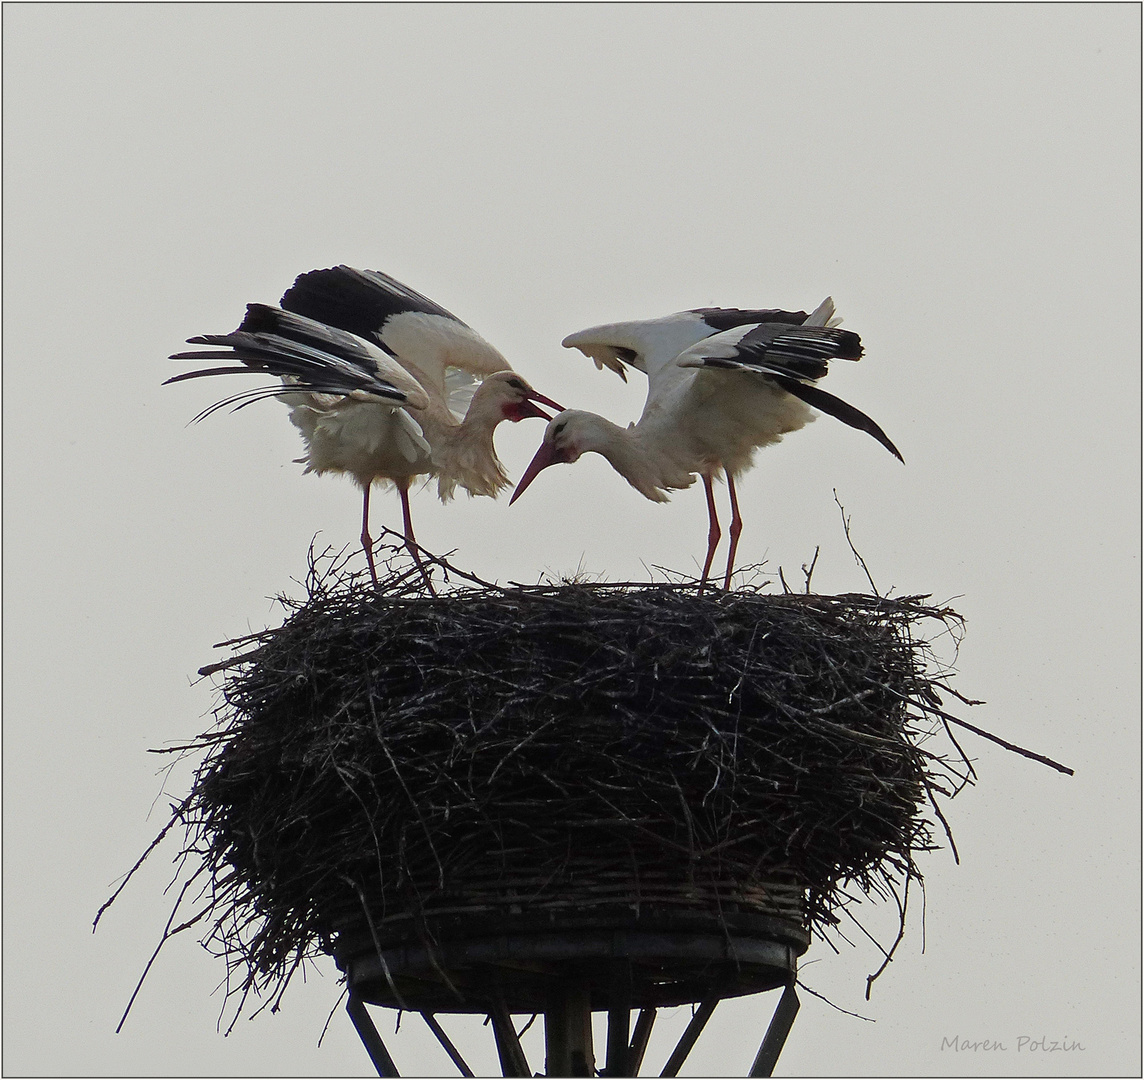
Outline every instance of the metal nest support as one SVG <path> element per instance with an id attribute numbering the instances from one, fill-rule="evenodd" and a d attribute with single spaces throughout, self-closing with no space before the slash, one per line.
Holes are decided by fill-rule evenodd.
<path id="1" fill-rule="evenodd" d="M 488 1014 L 494 1033 L 502 1075 L 509 1078 L 542 1075 L 553 1077 L 639 1077 L 657 1011 L 654 1007 L 641 1008 L 632 1027 L 629 989 L 621 976 L 607 1006 L 606 1060 L 603 1069 L 596 1068 L 591 1019 L 592 997 L 583 982 L 567 981 L 552 991 L 544 1011 L 545 1035 L 545 1073 L 532 1072 L 510 1014 L 503 1004 L 494 1005 Z M 799 1001 L 793 977 L 786 983 L 747 1076 L 754 1077 L 771 1076 L 798 1011 Z M 397 1077 L 401 1075 L 375 1026 L 364 1001 L 351 990 L 346 1009 L 380 1077 Z M 722 997 L 714 991 L 702 1000 L 658 1075 L 676 1077 Z M 420 1013 L 463 1077 L 475 1075 L 447 1035 L 433 1012 Z"/>
<path id="2" fill-rule="evenodd" d="M 769 913 L 720 912 L 681 883 L 670 905 L 661 885 L 658 903 L 646 904 L 637 912 L 611 904 L 519 912 L 498 917 L 458 912 L 421 923 L 419 940 L 404 940 L 382 920 L 348 920 L 336 939 L 333 952 L 350 988 L 349 1012 L 380 1075 L 396 1075 L 394 1064 L 366 1013 L 366 1003 L 419 1012 L 463 1076 L 472 1073 L 443 1031 L 438 1014 L 465 1012 L 489 1015 L 504 1076 L 532 1076 L 510 1016 L 544 1014 L 546 1050 L 545 1073 L 551 1076 L 596 1076 L 591 1017 L 594 1011 L 608 1012 L 605 1076 L 637 1076 L 658 1009 L 688 1003 L 700 1006 L 664 1069 L 663 1075 L 676 1075 L 719 1000 L 787 986 L 792 998 L 798 958 L 810 941 L 792 896 L 791 882 L 773 882 L 774 898 Z M 790 1024 L 774 1028 L 759 1059 L 772 1067 Z M 632 1031 L 632 1010 L 639 1012 Z M 626 888 L 639 889 L 634 878 Z"/>

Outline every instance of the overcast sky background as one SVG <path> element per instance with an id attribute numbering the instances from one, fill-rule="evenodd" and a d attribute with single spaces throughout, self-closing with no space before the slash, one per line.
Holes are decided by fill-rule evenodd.
<path id="1" fill-rule="evenodd" d="M 273 401 L 187 426 L 224 386 L 160 386 L 187 336 L 234 329 L 248 301 L 275 302 L 299 272 L 343 262 L 388 272 L 458 313 L 549 396 L 624 423 L 637 418 L 646 386 L 602 372 L 558 342 L 584 326 L 707 305 L 813 307 L 828 293 L 867 349 L 861 365 L 835 365 L 826 387 L 871 414 L 903 450 L 905 468 L 869 438 L 826 417 L 766 452 L 740 486 L 745 527 L 739 558 L 793 574 L 822 546 L 814 584 L 822 593 L 865 589 L 841 532 L 833 488 L 852 516 L 853 536 L 881 588 L 951 600 L 969 621 L 956 686 L 981 699 L 972 721 L 1076 767 L 1071 779 L 967 736 L 982 779 L 947 810 L 962 856 L 928 855 L 925 954 L 920 917 L 867 1003 L 864 978 L 880 961 L 872 945 L 810 949 L 800 973 L 805 983 L 874 1023 L 845 1016 L 807 994 L 778 1069 L 781 1074 L 1121 1075 L 1139 1073 L 1139 6 L 1037 6 L 4 6 L 5 407 L 4 1071 L 10 1075 L 371 1075 L 368 1059 L 340 1008 L 320 1049 L 315 1043 L 341 991 L 332 961 L 288 992 L 282 1010 L 216 1034 L 223 968 L 188 937 L 163 951 L 121 1036 L 112 1031 L 168 916 L 171 848 L 160 852 L 91 935 L 94 912 L 167 818 L 160 759 L 146 753 L 205 729 L 214 695 L 194 674 L 218 642 L 280 621 L 272 596 L 303 575 L 309 542 L 355 543 L 361 500 L 349 481 L 301 475 L 299 437 Z M 707 535 L 701 484 L 658 506 L 642 499 L 599 457 L 544 473 L 520 502 L 414 497 L 419 540 L 488 578 L 529 582 L 546 572 L 643 579 L 653 564 L 695 573 Z M 684 1072 L 745 1074 L 776 997 L 722 1004 Z M 419 1019 L 408 1016 L 390 1048 L 405 1074 L 449 1072 Z M 534 420 L 498 432 L 502 460 L 518 477 L 543 433 Z M 489 1030 L 456 1021 L 449 1027 L 479 1069 L 495 1060 Z M 657 1071 L 688 1013 L 665 1017 L 647 1063 Z M 947 1037 L 1000 1042 L 1004 1050 L 955 1053 L 941 1045 Z M 398 524 L 397 498 L 379 493 L 373 520 Z M 1079 1043 L 1069 1052 L 1031 1052 L 1020 1037 Z M 894 913 L 868 905 L 868 926 L 891 938 Z M 185 768 L 166 781 L 176 799 L 189 779 Z"/>

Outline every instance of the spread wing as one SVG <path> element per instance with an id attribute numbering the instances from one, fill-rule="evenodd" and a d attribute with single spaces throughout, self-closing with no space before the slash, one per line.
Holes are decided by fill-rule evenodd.
<path id="1" fill-rule="evenodd" d="M 607 367 L 626 381 L 626 368 L 633 367 L 653 379 L 684 351 L 711 337 L 739 328 L 747 329 L 770 324 L 797 326 L 821 317 L 823 326 L 833 313 L 833 304 L 829 299 L 809 317 L 804 311 L 793 312 L 776 309 L 697 308 L 655 319 L 601 325 L 567 336 L 563 342 L 563 346 L 577 348 L 591 358 L 599 369 Z"/>
<path id="2" fill-rule="evenodd" d="M 381 347 L 407 369 L 428 391 L 443 401 L 448 402 L 450 369 L 459 369 L 478 379 L 512 367 L 502 354 L 466 324 L 438 304 L 386 274 L 342 265 L 301 274 L 281 299 L 282 308 L 363 337 Z"/>
<path id="3" fill-rule="evenodd" d="M 408 372 L 373 343 L 346 331 L 267 305 L 251 304 L 239 329 L 227 335 L 205 335 L 189 339 L 188 344 L 215 346 L 210 350 L 177 353 L 170 358 L 181 360 L 236 360 L 238 365 L 208 367 L 174 376 L 167 383 L 217 375 L 263 373 L 280 377 L 285 384 L 247 390 L 221 400 L 195 418 L 200 419 L 230 404 L 239 409 L 260 399 L 304 391 L 379 401 L 399 407 L 425 408 L 430 402 L 423 388 Z"/>
<path id="4" fill-rule="evenodd" d="M 283 309 L 350 332 L 381 345 L 380 333 L 389 319 L 401 313 L 416 312 L 450 320 L 461 326 L 466 325 L 438 304 L 393 278 L 379 271 L 360 270 L 343 264 L 333 268 L 316 270 L 300 275 L 282 297 L 280 305 Z"/>
<path id="5" fill-rule="evenodd" d="M 739 326 L 712 336 L 681 353 L 675 362 L 681 367 L 746 372 L 768 378 L 787 392 L 848 425 L 871 435 L 898 459 L 903 460 L 897 448 L 876 422 L 856 408 L 813 384 L 828 374 L 828 361 L 834 359 L 859 360 L 863 351 L 857 333 L 828 325 L 831 315 L 827 313 L 823 324 L 816 325 L 773 323 Z"/>

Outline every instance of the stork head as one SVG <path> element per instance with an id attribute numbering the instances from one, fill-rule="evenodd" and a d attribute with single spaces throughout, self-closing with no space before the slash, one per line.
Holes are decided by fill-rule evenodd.
<path id="1" fill-rule="evenodd" d="M 527 381 L 513 371 L 505 370 L 486 377 L 475 394 L 469 412 L 473 414 L 474 408 L 479 412 L 487 414 L 494 424 L 504 420 L 515 422 L 531 417 L 550 420 L 552 415 L 537 407 L 539 403 L 561 412 L 563 407 L 551 399 L 535 390 Z"/>
<path id="2" fill-rule="evenodd" d="M 593 414 L 575 410 L 566 410 L 551 419 L 545 431 L 542 443 L 520 480 L 510 500 L 510 505 L 517 499 L 543 469 L 555 464 L 576 462 L 583 453 L 595 449 L 591 435 L 595 422 L 600 419 Z"/>

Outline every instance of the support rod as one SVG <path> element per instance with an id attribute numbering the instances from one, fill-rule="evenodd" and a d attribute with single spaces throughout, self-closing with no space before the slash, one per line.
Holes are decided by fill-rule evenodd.
<path id="1" fill-rule="evenodd" d="M 749 1077 L 770 1077 L 792 1026 L 800 1004 L 793 981 L 785 987 L 749 1073 Z"/>
<path id="2" fill-rule="evenodd" d="M 642 1008 L 639 1014 L 633 1031 L 631 1044 L 629 1048 L 627 1061 L 630 1077 L 638 1076 L 641 1067 L 657 1012 L 656 1008 L 652 1007 Z"/>
<path id="3" fill-rule="evenodd" d="M 490 1014 L 503 1077 L 528 1077 L 532 1075 L 511 1018 L 502 998 L 498 995 Z"/>
<path id="4" fill-rule="evenodd" d="M 677 1075 L 691 1049 L 713 1012 L 719 1000 L 716 995 L 704 1000 L 688 1025 L 661 1072 L 662 1077 L 673 1077 Z"/>
<path id="5" fill-rule="evenodd" d="M 420 1014 L 463 1077 L 474 1077 L 474 1074 L 432 1013 L 422 1011 Z"/>
<path id="6" fill-rule="evenodd" d="M 364 1002 L 351 991 L 347 1002 L 346 1009 L 379 1076 L 388 1078 L 400 1075 L 366 1008 Z"/>

